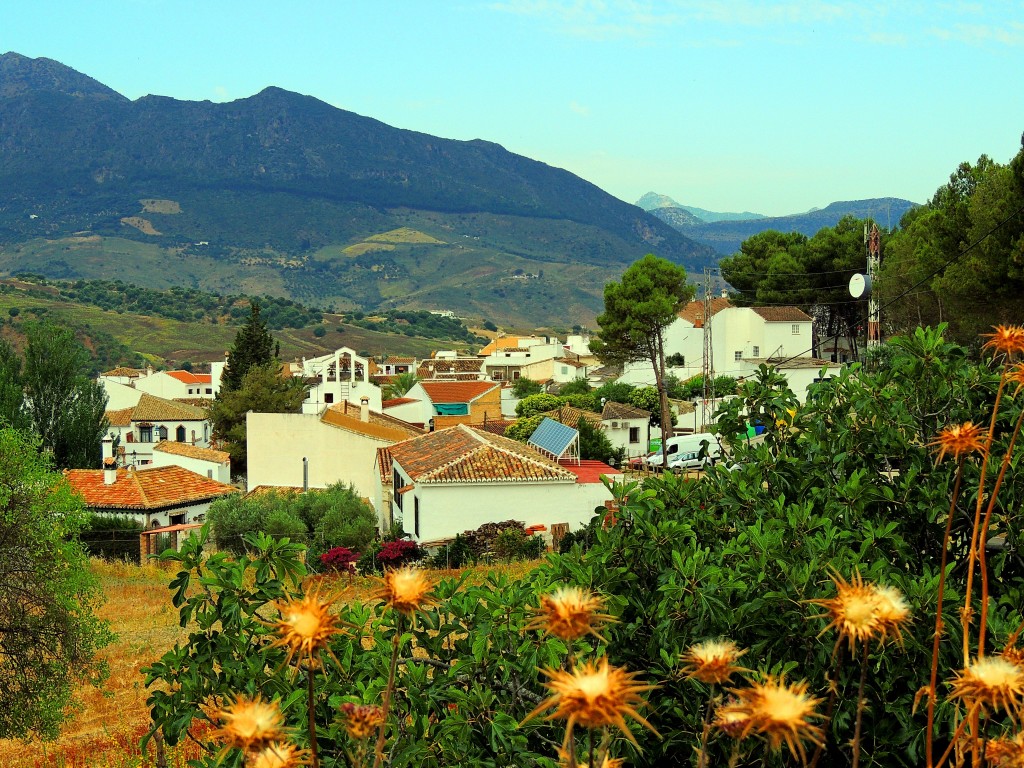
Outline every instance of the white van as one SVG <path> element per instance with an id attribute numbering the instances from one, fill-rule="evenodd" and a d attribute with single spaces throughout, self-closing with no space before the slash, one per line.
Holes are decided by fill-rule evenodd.
<path id="1" fill-rule="evenodd" d="M 700 468 L 710 464 L 714 464 L 721 455 L 721 446 L 717 436 L 712 433 L 693 433 L 695 434 L 680 435 L 668 438 L 666 442 L 667 450 L 668 468 L 673 469 Z M 660 450 L 647 455 L 646 463 L 652 467 L 661 467 L 663 458 Z M 706 443 L 706 455 L 701 457 L 701 451 Z"/>

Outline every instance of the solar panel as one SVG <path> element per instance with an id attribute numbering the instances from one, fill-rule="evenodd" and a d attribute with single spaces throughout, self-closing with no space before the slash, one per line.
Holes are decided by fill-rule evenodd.
<path id="1" fill-rule="evenodd" d="M 565 452 L 578 438 L 578 431 L 545 416 L 528 441 L 529 444 L 557 458 L 561 457 Z"/>

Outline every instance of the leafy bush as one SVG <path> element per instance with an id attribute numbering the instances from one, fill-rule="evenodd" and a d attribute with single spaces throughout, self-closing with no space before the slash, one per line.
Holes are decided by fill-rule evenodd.
<path id="1" fill-rule="evenodd" d="M 538 414 L 531 416 L 518 419 L 507 427 L 504 432 L 504 436 L 520 442 L 526 443 L 540 424 L 545 416 Z"/>
<path id="2" fill-rule="evenodd" d="M 557 394 L 561 397 L 576 394 L 592 394 L 592 388 L 586 379 L 576 379 L 561 386 Z"/>
<path id="3" fill-rule="evenodd" d="M 462 534 L 458 534 L 453 541 L 439 548 L 430 559 L 429 563 L 430 567 L 440 569 L 458 569 L 477 562 L 473 552 Z"/>
<path id="4" fill-rule="evenodd" d="M 571 393 L 569 394 L 560 394 L 559 397 L 561 401 L 575 408 L 593 412 L 601 412 L 601 406 L 600 402 L 594 395 L 587 393 Z"/>
<path id="5" fill-rule="evenodd" d="M 358 552 L 353 552 L 345 547 L 334 547 L 320 556 L 319 560 L 324 569 L 328 571 L 335 572 L 354 573 L 355 569 L 355 565 L 359 560 L 361 556 Z"/>
<path id="6" fill-rule="evenodd" d="M 556 409 L 562 402 L 557 396 L 543 393 L 528 396 L 520 401 L 516 406 L 516 414 L 520 417 L 528 417 L 547 412 Z"/>
<path id="7" fill-rule="evenodd" d="M 382 568 L 398 568 L 418 561 L 424 558 L 426 553 L 416 542 L 406 539 L 384 542 L 376 557 Z"/>
<path id="8" fill-rule="evenodd" d="M 512 392 L 515 397 L 521 399 L 525 398 L 529 396 L 542 393 L 543 389 L 540 383 L 526 377 L 521 377 L 516 379 L 512 386 Z"/>

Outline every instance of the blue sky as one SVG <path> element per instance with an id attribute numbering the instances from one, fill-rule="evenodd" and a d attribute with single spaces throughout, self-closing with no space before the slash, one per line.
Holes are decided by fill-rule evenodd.
<path id="1" fill-rule="evenodd" d="M 702 208 L 783 215 L 846 199 L 893 196 L 924 202 L 964 160 L 974 161 L 982 152 L 1004 163 L 1018 151 L 1024 127 L 1024 2 L 942 3 L 809 2 L 576 0 L 310 2 L 194 0 L 0 0 L 0 50 L 56 59 L 134 99 L 147 93 L 220 102 L 250 96 L 270 84 L 300 92 L 392 125 L 453 139 L 487 138 L 512 151 L 571 171 L 629 203 L 651 190 Z"/>

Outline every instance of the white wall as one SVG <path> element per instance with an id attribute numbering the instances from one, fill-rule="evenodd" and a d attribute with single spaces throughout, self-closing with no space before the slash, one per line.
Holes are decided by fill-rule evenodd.
<path id="1" fill-rule="evenodd" d="M 142 392 L 136 388 L 101 377 L 99 380 L 103 386 L 108 396 L 107 410 L 120 410 L 136 406 L 141 398 Z"/>
<path id="2" fill-rule="evenodd" d="M 135 381 L 135 388 L 149 394 L 166 399 L 196 397 L 195 390 L 197 386 L 203 391 L 199 396 L 208 397 L 213 396 L 205 394 L 205 388 L 212 388 L 212 385 L 193 385 L 189 386 L 172 377 L 163 371 L 157 371 L 148 376 L 140 376 Z M 192 394 L 188 392 L 189 388 L 193 389 Z"/>
<path id="3" fill-rule="evenodd" d="M 602 421 L 602 429 L 614 448 L 623 448 L 626 452 L 626 459 L 646 455 L 650 440 L 650 427 L 649 420 L 643 419 L 609 419 Z M 629 441 L 630 428 L 639 428 L 639 440 L 635 443 Z M 610 426 L 614 422 L 621 425 L 615 429 Z"/>
<path id="4" fill-rule="evenodd" d="M 248 413 L 247 432 L 248 489 L 263 485 L 282 487 L 303 487 L 303 457 L 308 458 L 308 487 L 323 488 L 340 481 L 352 484 L 361 496 L 372 499 L 378 482 L 374 468 L 377 448 L 387 446 L 393 442 L 358 434 L 322 423 L 317 415 L 307 414 Z"/>
<path id="5" fill-rule="evenodd" d="M 429 485 L 416 484 L 416 488 L 403 494 L 403 509 L 394 508 L 395 515 L 401 514 L 405 531 L 415 537 L 415 499 L 419 498 L 420 526 L 418 541 L 452 538 L 468 530 L 474 530 L 487 523 L 512 519 L 521 521 L 526 525 L 543 524 L 549 528 L 555 523 L 568 523 L 570 530 L 580 529 L 593 516 L 595 508 L 612 497 L 601 483 L 582 484 L 565 481 L 537 483 L 489 483 Z"/>

